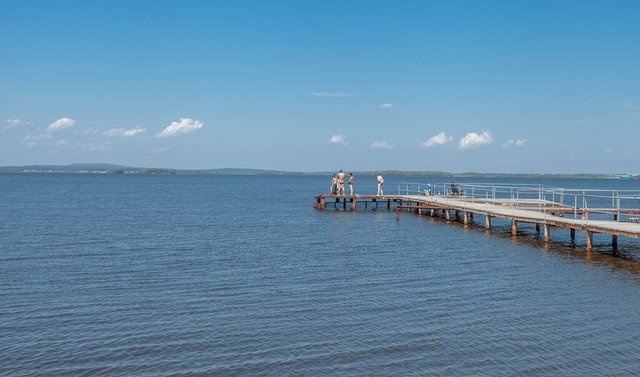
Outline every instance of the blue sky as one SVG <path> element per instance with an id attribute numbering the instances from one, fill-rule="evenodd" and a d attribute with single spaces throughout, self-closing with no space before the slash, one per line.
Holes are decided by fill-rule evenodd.
<path id="1" fill-rule="evenodd" d="M 61 164 L 80 162 L 105 162 L 136 166 L 183 168 L 241 167 L 305 171 L 390 169 L 533 173 L 640 172 L 640 32 L 639 1 L 316 1 L 0 1 L 0 62 L 0 165 Z"/>

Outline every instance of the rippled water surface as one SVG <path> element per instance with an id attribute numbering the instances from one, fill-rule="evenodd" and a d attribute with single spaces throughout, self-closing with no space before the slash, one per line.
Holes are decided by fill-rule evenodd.
<path id="1" fill-rule="evenodd" d="M 487 235 L 480 227 L 451 224 L 429 218 L 403 214 L 400 223 L 387 211 L 319 212 L 312 208 L 313 194 L 328 190 L 328 177 L 123 176 L 44 174 L 0 174 L 0 375 L 164 375 L 169 374 L 220 375 L 640 375 L 640 248 L 635 240 L 620 240 L 620 253 L 614 256 L 602 239 L 591 254 L 570 246 L 560 234 L 553 246 L 544 247 L 531 233 L 512 239 L 505 227 Z M 635 181 L 569 181 L 552 183 L 558 186 L 640 185 Z M 375 191 L 374 179 L 362 177 L 356 191 Z M 388 177 L 386 185 L 392 192 L 396 178 Z"/>

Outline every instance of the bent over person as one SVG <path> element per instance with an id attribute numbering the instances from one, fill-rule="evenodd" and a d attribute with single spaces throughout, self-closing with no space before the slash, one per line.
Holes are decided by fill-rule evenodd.
<path id="1" fill-rule="evenodd" d="M 383 196 L 383 186 L 384 180 L 381 173 L 377 177 L 377 196 Z"/>

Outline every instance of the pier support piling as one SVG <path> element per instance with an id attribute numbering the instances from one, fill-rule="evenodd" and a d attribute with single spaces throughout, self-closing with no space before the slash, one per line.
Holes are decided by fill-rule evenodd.
<path id="1" fill-rule="evenodd" d="M 490 230 L 491 228 L 491 217 L 488 213 L 486 216 L 485 214 L 485 230 Z"/>
<path id="2" fill-rule="evenodd" d="M 511 234 L 513 235 L 517 235 L 517 221 L 515 220 L 511 220 Z"/>
<path id="3" fill-rule="evenodd" d="M 468 225 L 469 223 L 469 213 L 465 211 L 463 213 L 463 223 L 464 225 Z"/>
<path id="4" fill-rule="evenodd" d="M 591 231 L 587 231 L 586 244 L 586 249 L 587 251 L 591 251 L 593 247 L 593 232 Z"/>
<path id="5" fill-rule="evenodd" d="M 543 224 L 543 232 L 544 230 L 543 238 L 544 242 L 549 242 L 549 225 L 545 224 Z M 538 226 L 539 229 L 539 224 L 537 224 Z"/>

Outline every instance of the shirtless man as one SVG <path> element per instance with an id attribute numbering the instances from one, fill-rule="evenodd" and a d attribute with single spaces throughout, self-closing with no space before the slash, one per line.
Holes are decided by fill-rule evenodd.
<path id="1" fill-rule="evenodd" d="M 332 195 L 336 195 L 338 190 L 338 179 L 336 174 L 334 174 L 331 181 L 331 190 L 330 190 Z"/>
<path id="2" fill-rule="evenodd" d="M 341 169 L 337 175 L 338 181 L 338 195 L 344 195 L 344 181 L 345 173 Z"/>

